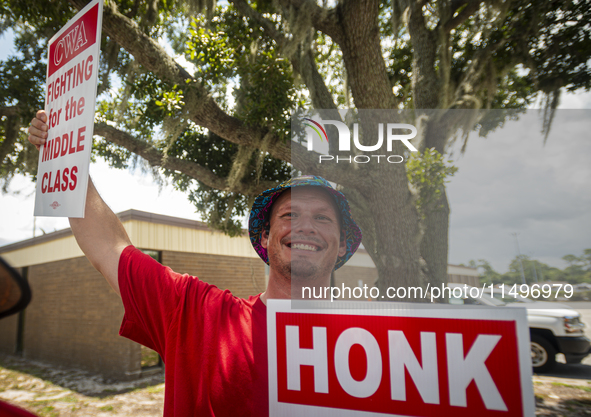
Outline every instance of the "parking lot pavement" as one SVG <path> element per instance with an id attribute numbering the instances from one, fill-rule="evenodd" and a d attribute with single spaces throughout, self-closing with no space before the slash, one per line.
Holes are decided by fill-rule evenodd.
<path id="1" fill-rule="evenodd" d="M 575 379 L 586 380 L 591 381 L 591 364 L 586 363 L 576 364 L 571 364 L 557 363 L 553 371 L 550 373 L 538 374 L 541 376 L 545 376 L 561 378 L 568 379 Z M 587 360 L 583 362 L 589 362 Z"/>

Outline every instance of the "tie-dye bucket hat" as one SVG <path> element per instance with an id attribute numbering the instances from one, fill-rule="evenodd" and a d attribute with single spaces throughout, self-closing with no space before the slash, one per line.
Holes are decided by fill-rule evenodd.
<path id="1" fill-rule="evenodd" d="M 308 186 L 317 186 L 321 187 L 334 197 L 334 200 L 340 212 L 342 220 L 342 230 L 345 235 L 347 249 L 345 254 L 337 259 L 334 270 L 339 268 L 348 261 L 358 248 L 362 239 L 362 233 L 352 217 L 347 199 L 343 194 L 332 187 L 329 182 L 320 177 L 308 175 L 293 178 L 282 183 L 276 187 L 265 191 L 256 198 L 250 213 L 249 224 L 249 234 L 251 243 L 257 253 L 265 263 L 269 264 L 267 249 L 261 245 L 261 239 L 266 225 L 269 221 L 269 215 L 271 207 L 276 199 L 285 191 L 293 187 Z"/>

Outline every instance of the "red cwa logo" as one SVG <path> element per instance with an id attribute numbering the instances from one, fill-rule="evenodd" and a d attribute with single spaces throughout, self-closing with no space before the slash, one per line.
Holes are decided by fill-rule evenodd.
<path id="1" fill-rule="evenodd" d="M 47 71 L 48 83 L 54 81 L 51 78 L 54 73 L 62 68 L 97 42 L 97 30 L 99 6 L 97 3 L 88 10 L 76 20 L 63 28 L 55 37 L 50 40 L 49 49 L 49 58 Z M 72 78 L 73 68 L 65 69 L 65 74 L 59 74 L 63 77 L 67 77 Z M 70 87 L 61 87 L 64 88 L 70 89 Z M 80 63 L 75 61 L 75 65 Z M 67 84 L 70 85 L 70 80 Z M 75 87 L 72 83 L 72 88 Z M 87 58 L 86 56 L 83 61 Z"/>
<path id="2" fill-rule="evenodd" d="M 79 49 L 88 43 L 88 41 L 85 29 L 84 21 L 82 21 L 70 31 L 57 43 L 54 58 L 54 63 L 57 67 L 60 65 L 64 57 L 67 59 L 76 54 Z"/>

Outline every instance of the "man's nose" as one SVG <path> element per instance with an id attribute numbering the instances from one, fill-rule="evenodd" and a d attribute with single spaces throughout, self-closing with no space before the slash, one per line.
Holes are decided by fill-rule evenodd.
<path id="1" fill-rule="evenodd" d="M 292 221 L 292 232 L 309 234 L 310 233 L 315 233 L 316 231 L 313 220 L 313 217 L 309 215 L 301 215 L 296 219 L 295 224 Z"/>

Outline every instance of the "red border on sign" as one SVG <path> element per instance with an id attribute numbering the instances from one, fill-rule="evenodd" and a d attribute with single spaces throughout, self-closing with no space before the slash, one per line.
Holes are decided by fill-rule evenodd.
<path id="1" fill-rule="evenodd" d="M 276 316 L 278 402 L 413 416 L 456 416 L 460 417 L 485 416 L 523 416 L 522 396 L 516 324 L 512 321 L 490 320 L 349 315 L 286 313 L 278 312 Z M 498 335 L 502 336 L 487 359 L 485 364 L 506 406 L 508 411 L 490 410 L 486 408 L 474 380 L 466 388 L 467 407 L 450 406 L 445 333 L 459 333 L 463 334 L 464 355 L 467 355 L 479 334 Z M 402 330 L 421 364 L 420 332 L 434 332 L 436 336 L 440 404 L 425 404 L 408 372 L 405 370 L 406 401 L 391 400 L 387 330 Z M 344 391 L 337 379 L 334 362 L 334 348 L 339 335 L 345 330 L 352 327 L 359 327 L 368 331 L 375 337 L 380 347 L 383 369 L 381 382 L 376 392 L 368 398 L 356 398 Z M 314 392 L 313 366 L 302 365 L 300 369 L 301 381 L 301 391 L 287 390 L 286 332 L 284 328 L 288 325 L 299 326 L 300 348 L 313 349 L 312 327 L 327 327 L 329 394 Z M 366 374 L 366 355 L 360 345 L 354 345 L 349 354 L 350 373 L 355 379 L 362 380 Z"/>
<path id="2" fill-rule="evenodd" d="M 61 36 L 53 41 L 49 47 L 48 68 L 48 77 L 53 74 L 74 58 L 96 43 L 98 12 L 99 5 L 97 4 L 68 27 Z M 71 53 L 66 54 L 66 39 L 70 34 L 71 30 L 80 25 L 83 22 L 86 36 L 86 43 Z M 57 53 L 61 58 L 58 64 L 55 63 Z M 73 41 L 76 42 L 75 38 Z"/>

